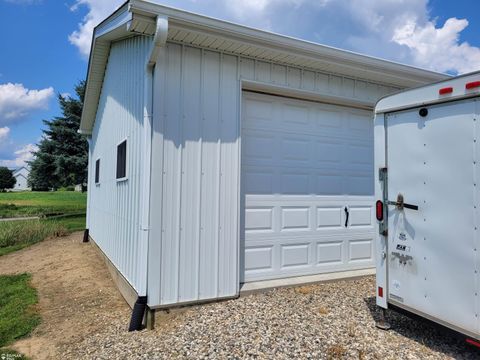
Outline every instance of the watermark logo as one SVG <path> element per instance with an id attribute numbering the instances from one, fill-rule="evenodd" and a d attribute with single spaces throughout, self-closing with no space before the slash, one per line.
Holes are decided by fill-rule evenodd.
<path id="1" fill-rule="evenodd" d="M 21 354 L 15 353 L 0 353 L 0 360 L 10 360 L 19 359 L 23 356 Z"/>

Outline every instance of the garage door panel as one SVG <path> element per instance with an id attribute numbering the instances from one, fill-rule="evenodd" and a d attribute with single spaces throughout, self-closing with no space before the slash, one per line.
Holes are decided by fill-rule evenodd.
<path id="1" fill-rule="evenodd" d="M 316 179 L 315 186 L 316 184 L 315 193 L 325 195 L 334 195 L 344 193 L 344 179 L 342 175 L 334 174 L 317 174 Z"/>
<path id="2" fill-rule="evenodd" d="M 367 239 L 351 240 L 349 243 L 349 259 L 348 259 L 350 263 L 355 262 L 371 262 L 373 259 L 373 239 L 369 238 L 365 238 Z"/>
<path id="3" fill-rule="evenodd" d="M 314 118 L 315 120 L 315 126 L 317 130 L 323 133 L 330 128 L 339 129 L 344 126 L 344 116 L 343 112 L 337 110 L 319 109 L 315 112 Z"/>
<path id="4" fill-rule="evenodd" d="M 274 245 L 270 246 L 255 246 L 246 248 L 245 266 L 248 271 L 257 271 L 259 270 L 266 271 L 270 270 L 273 271 L 273 251 Z"/>
<path id="5" fill-rule="evenodd" d="M 309 186 L 310 182 L 309 179 L 310 175 L 304 171 L 303 173 L 298 171 L 297 172 L 291 171 L 293 172 L 279 174 L 280 186 L 280 190 L 279 188 L 281 194 L 297 194 L 301 195 L 310 193 Z"/>
<path id="6" fill-rule="evenodd" d="M 321 165 L 325 163 L 338 163 L 342 158 L 343 149 L 344 145 L 340 140 L 335 141 L 332 139 L 326 140 L 322 140 L 318 139 L 315 143 L 315 152 L 316 158 L 315 156 L 316 163 Z"/>
<path id="7" fill-rule="evenodd" d="M 316 206 L 317 223 L 316 225 L 318 230 L 332 229 L 334 230 L 342 228 L 343 212 L 343 208 L 339 206 L 335 207 L 321 206 Z"/>
<path id="8" fill-rule="evenodd" d="M 250 233 L 263 232 L 273 232 L 273 207 L 253 207 L 251 208 L 247 208 L 245 212 L 245 232 Z"/>
<path id="9" fill-rule="evenodd" d="M 289 268 L 294 267 L 308 267 L 310 262 L 311 249 L 309 249 L 311 245 L 310 243 L 294 244 L 285 245 L 281 245 L 281 261 L 280 265 L 281 269 Z"/>
<path id="10" fill-rule="evenodd" d="M 345 180 L 345 188 L 349 189 L 350 195 L 367 195 L 372 193 L 373 189 L 373 176 L 367 175 L 352 175 L 344 178 Z"/>
<path id="11" fill-rule="evenodd" d="M 273 170 L 268 169 L 254 168 L 245 168 L 242 173 L 242 178 L 243 182 L 244 192 L 250 194 L 270 194 L 274 192 L 274 175 Z"/>
<path id="12" fill-rule="evenodd" d="M 242 234 L 244 245 L 245 268 L 243 281 L 249 281 L 303 275 L 373 266 L 373 161 L 372 120 L 369 113 L 341 107 L 257 94 L 245 94 L 242 128 L 242 180 L 245 230 Z M 348 224 L 346 220 L 345 207 L 349 210 Z"/>
<path id="13" fill-rule="evenodd" d="M 317 242 L 316 245 L 317 249 L 316 260 L 316 264 L 324 266 L 335 265 L 341 265 L 343 262 L 344 245 L 344 241 L 330 241 L 326 242 Z"/>
<path id="14" fill-rule="evenodd" d="M 372 216 L 373 214 L 372 207 L 368 206 L 350 206 L 349 210 L 350 214 L 349 222 L 351 227 L 364 227 L 373 228 L 373 220 Z"/>
<path id="15" fill-rule="evenodd" d="M 281 231 L 311 231 L 311 217 L 311 207 L 280 207 L 281 215 Z"/>
<path id="16" fill-rule="evenodd" d="M 271 134 L 267 134 L 264 132 L 249 132 L 245 138 L 245 142 L 244 146 L 245 150 L 245 159 L 250 159 L 253 163 L 264 160 L 270 161 L 274 158 L 275 142 L 275 138 Z"/>

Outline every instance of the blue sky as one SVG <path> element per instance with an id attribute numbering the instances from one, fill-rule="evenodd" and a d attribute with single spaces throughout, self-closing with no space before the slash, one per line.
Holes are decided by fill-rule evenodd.
<path id="1" fill-rule="evenodd" d="M 480 70 L 480 31 L 479 2 L 466 0 L 449 1 L 445 0 L 273 0 L 164 0 L 164 4 L 247 25 L 366 54 L 452 74 Z M 89 46 L 92 28 L 121 4 L 124 0 L 0 0 L 0 31 L 1 35 L 0 78 L 0 165 L 18 167 L 31 157 L 31 152 L 41 136 L 42 119 L 49 119 L 60 114 L 57 99 L 58 94 L 74 94 L 73 86 L 86 75 Z"/>

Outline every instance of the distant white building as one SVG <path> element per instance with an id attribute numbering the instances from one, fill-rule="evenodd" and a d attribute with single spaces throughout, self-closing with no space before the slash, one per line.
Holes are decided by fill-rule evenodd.
<path id="1" fill-rule="evenodd" d="M 31 190 L 31 189 L 28 185 L 27 181 L 30 171 L 31 170 L 27 167 L 23 166 L 13 171 L 13 175 L 16 179 L 16 183 L 13 189 L 15 191 L 22 191 Z"/>

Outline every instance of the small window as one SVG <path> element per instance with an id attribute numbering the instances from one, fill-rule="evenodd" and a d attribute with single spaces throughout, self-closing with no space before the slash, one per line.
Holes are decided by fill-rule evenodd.
<path id="1" fill-rule="evenodd" d="M 99 184 L 100 176 L 100 159 L 97 159 L 95 165 L 95 184 Z"/>
<path id="2" fill-rule="evenodd" d="M 122 179 L 126 178 L 126 166 L 127 144 L 127 140 L 125 140 L 117 146 L 117 159 L 116 178 L 118 179 Z"/>

